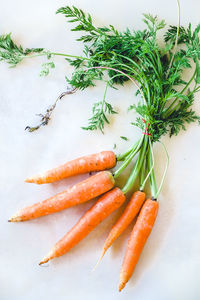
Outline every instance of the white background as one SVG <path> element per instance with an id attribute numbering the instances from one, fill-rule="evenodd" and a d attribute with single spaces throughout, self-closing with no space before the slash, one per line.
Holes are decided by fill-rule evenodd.
<path id="1" fill-rule="evenodd" d="M 38 262 L 49 250 L 73 225 L 82 214 L 92 205 L 93 201 L 50 216 L 19 224 L 10 224 L 6 220 L 20 208 L 46 198 L 63 190 L 69 185 L 87 176 L 81 176 L 54 184 L 39 186 L 24 183 L 24 178 L 82 155 L 112 148 L 117 143 L 117 153 L 126 149 L 141 133 L 129 123 L 136 118 L 133 113 L 126 114 L 128 106 L 137 100 L 134 95 L 135 90 L 130 83 L 116 90 L 108 90 L 108 100 L 119 113 L 112 121 L 110 126 L 106 127 L 104 136 L 98 132 L 85 132 L 79 127 L 86 125 L 91 112 L 92 104 L 102 98 L 104 86 L 101 82 L 97 86 L 64 98 L 58 105 L 49 125 L 32 134 L 24 131 L 25 125 L 35 125 L 37 121 L 36 113 L 42 113 L 66 87 L 64 76 L 71 74 L 72 69 L 62 58 L 55 58 L 56 68 L 47 78 L 39 78 L 40 64 L 46 60 L 37 58 L 30 61 L 26 60 L 15 69 L 10 69 L 2 63 L 0 67 L 0 139 L 0 181 L 1 185 L 0 234 L 0 300 L 71 299 L 98 299 L 173 300 L 177 299 L 188 300 L 200 300 L 200 220 L 199 169 L 200 130 L 196 124 L 189 125 L 187 132 L 183 132 L 177 137 L 170 139 L 166 136 L 163 140 L 170 154 L 170 165 L 162 192 L 159 198 L 160 204 L 159 214 L 155 226 L 142 254 L 132 278 L 122 293 L 118 292 L 119 273 L 128 236 L 132 226 L 115 242 L 95 272 L 91 272 L 101 252 L 104 240 L 120 210 L 106 220 L 68 254 L 49 263 L 48 267 L 39 267 Z M 55 51 L 76 54 L 81 54 L 82 45 L 74 40 L 80 35 L 70 31 L 70 26 L 62 15 L 54 15 L 58 7 L 65 5 L 75 5 L 92 14 L 95 24 L 100 26 L 112 24 L 120 30 L 127 28 L 143 28 L 142 13 L 156 14 L 165 19 L 167 23 L 177 25 L 177 10 L 176 1 L 158 1 L 154 0 L 122 1 L 108 0 L 94 1 L 90 0 L 74 1 L 37 0 L 33 1 L 21 0 L 8 0 L 1 3 L 0 18 L 0 34 L 11 32 L 16 41 L 27 47 L 43 47 Z M 182 24 L 186 25 L 191 21 L 195 26 L 198 22 L 200 5 L 198 0 L 181 1 L 181 14 Z M 155 149 L 157 177 L 159 182 L 164 169 L 165 159 L 162 148 L 156 145 Z M 197 95 L 195 109 L 200 113 L 199 95 Z M 122 134 L 129 138 L 128 142 L 120 140 Z"/>

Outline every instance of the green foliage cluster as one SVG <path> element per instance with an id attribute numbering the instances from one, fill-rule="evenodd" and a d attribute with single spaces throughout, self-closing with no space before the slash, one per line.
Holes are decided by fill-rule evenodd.
<path id="1" fill-rule="evenodd" d="M 200 24 L 192 31 L 191 23 L 187 28 L 179 27 L 178 46 L 176 48 L 177 27 L 171 26 L 166 30 L 162 44 L 157 37 L 157 33 L 166 26 L 164 21 L 150 15 L 144 15 L 144 22 L 147 27 L 143 30 L 132 30 L 128 29 L 124 32 L 120 32 L 111 25 L 104 27 L 96 27 L 93 23 L 92 17 L 76 7 L 72 7 L 67 6 L 61 8 L 56 12 L 64 15 L 69 22 L 76 24 L 72 31 L 79 31 L 84 33 L 77 39 L 83 43 L 83 56 L 76 56 L 52 53 L 41 48 L 27 49 L 24 50 L 22 46 L 17 46 L 11 38 L 10 34 L 6 35 L 0 36 L 0 60 L 5 61 L 12 66 L 15 66 L 26 57 L 31 57 L 35 55 L 45 55 L 49 59 L 54 55 L 61 55 L 66 56 L 66 60 L 74 67 L 74 71 L 70 79 L 66 77 L 66 81 L 74 88 L 82 90 L 95 85 L 95 80 L 104 80 L 108 77 L 107 85 L 114 88 L 119 84 L 123 85 L 128 80 L 127 76 L 132 77 L 139 87 L 137 94 L 141 97 L 136 104 L 130 104 L 130 110 L 134 110 L 140 115 L 133 124 L 144 130 L 144 126 L 143 117 L 149 125 L 149 133 L 152 135 L 153 141 L 159 140 L 162 135 L 169 134 L 170 136 L 178 134 L 181 129 L 185 129 L 185 124 L 197 121 L 200 122 L 200 119 L 192 109 L 192 105 L 194 101 L 194 94 L 200 90 L 200 68 L 199 64 L 200 56 L 200 43 L 199 38 Z M 100 129 L 103 133 L 104 123 L 109 123 L 108 115 L 116 113 L 112 106 L 105 99 L 105 94 L 104 99 L 99 102 L 94 104 L 88 127 L 83 127 L 84 129 L 91 130 Z M 50 69 L 56 67 L 52 61 L 44 64 L 40 75 L 48 75 Z M 184 81 L 184 72 L 192 68 L 193 64 L 195 66 L 193 75 L 189 81 Z M 122 72 L 127 75 L 125 77 Z"/>
<path id="2" fill-rule="evenodd" d="M 74 7 L 65 7 L 57 11 L 63 14 L 69 19 L 69 22 L 80 22 L 73 30 L 88 33 L 77 40 L 84 42 L 84 53 L 87 58 L 68 60 L 70 64 L 74 66 L 75 70 L 71 78 L 66 80 L 73 86 L 80 89 L 84 89 L 90 86 L 94 86 L 95 81 L 103 78 L 102 70 L 94 67 L 103 67 L 114 68 L 125 73 L 136 80 L 139 83 L 140 89 L 139 93 L 142 99 L 136 104 L 130 106 L 130 109 L 134 109 L 140 116 L 133 124 L 144 130 L 144 124 L 141 118 L 144 118 L 149 125 L 149 131 L 152 136 L 154 141 L 159 140 L 162 135 L 169 133 L 170 136 L 178 134 L 181 129 L 185 129 L 185 124 L 200 120 L 191 107 L 194 101 L 194 95 L 200 88 L 200 69 L 199 65 L 200 53 L 200 45 L 199 38 L 200 24 L 192 33 L 191 24 L 189 24 L 188 28 L 180 27 L 178 41 L 179 47 L 175 54 L 173 53 L 177 32 L 177 27 L 173 26 L 169 27 L 164 36 L 164 46 L 160 46 L 157 39 L 157 32 L 165 27 L 164 21 L 150 15 L 144 15 L 144 22 L 148 28 L 143 30 L 131 31 L 128 29 L 124 32 L 120 33 L 112 26 L 100 28 L 94 26 L 90 15 L 86 16 L 83 12 Z M 113 70 L 107 70 L 110 85 L 114 87 L 115 85 L 123 83 L 129 79 Z M 104 119 L 100 114 L 96 114 L 95 108 L 93 111 L 92 123 L 87 129 L 93 130 L 102 127 L 98 125 Z M 191 80 L 187 82 L 183 80 L 183 72 L 191 67 L 192 61 L 195 65 L 195 70 Z M 194 80 L 194 86 L 190 91 L 189 86 Z M 170 62 L 173 56 L 171 68 L 169 69 Z"/>

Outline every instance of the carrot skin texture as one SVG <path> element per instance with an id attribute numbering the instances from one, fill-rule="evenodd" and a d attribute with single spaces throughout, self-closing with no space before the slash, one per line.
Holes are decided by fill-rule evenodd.
<path id="1" fill-rule="evenodd" d="M 150 234 L 156 219 L 157 214 L 159 205 L 158 202 L 150 199 L 148 199 L 144 204 L 137 219 L 136 223 L 134 226 L 129 239 L 124 258 L 120 273 L 119 292 L 123 289 L 130 278 L 134 270 L 139 259 L 141 253 Z"/>
<path id="2" fill-rule="evenodd" d="M 122 191 L 118 188 L 114 188 L 99 198 L 99 200 L 86 212 L 69 232 L 59 241 L 57 243 L 52 249 L 49 253 L 40 263 L 41 264 L 45 263 L 54 258 L 63 255 L 71 249 L 81 241 L 85 237 L 100 223 L 115 210 L 121 206 L 125 200 L 125 197 Z"/>
<path id="3" fill-rule="evenodd" d="M 132 196 L 129 202 L 121 216 L 114 225 L 111 230 L 104 244 L 103 252 L 101 256 L 101 258 L 102 258 L 107 250 L 112 244 L 122 233 L 128 226 L 136 216 L 138 213 L 145 200 L 145 193 L 140 191 L 136 191 Z"/>
<path id="4" fill-rule="evenodd" d="M 25 179 L 25 182 L 32 183 L 41 184 L 50 183 L 69 177 L 94 171 L 100 171 L 113 168 L 116 164 L 116 157 L 113 151 L 102 151 L 102 152 L 78 158 L 68 162 L 53 169 L 47 171 L 42 174 L 41 174 Z"/>
<path id="5" fill-rule="evenodd" d="M 102 194 L 113 188 L 114 184 L 114 180 L 112 174 L 108 171 L 102 171 L 73 186 L 62 192 L 52 197 L 22 209 L 15 215 L 8 220 L 11 222 L 24 221 L 40 217 L 46 215 L 54 213 L 75 205 L 85 202 Z"/>

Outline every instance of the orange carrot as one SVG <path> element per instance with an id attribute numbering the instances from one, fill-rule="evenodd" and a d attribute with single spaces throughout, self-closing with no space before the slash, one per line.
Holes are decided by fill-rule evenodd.
<path id="1" fill-rule="evenodd" d="M 141 253 L 150 234 L 157 216 L 158 208 L 159 207 L 158 202 L 148 199 L 144 204 L 137 219 L 135 226 L 134 226 L 129 239 L 127 248 L 125 254 L 120 274 L 119 292 L 123 289 L 130 278 L 134 270 L 139 259 Z"/>
<path id="2" fill-rule="evenodd" d="M 108 192 L 101 197 L 82 217 L 70 231 L 53 247 L 49 253 L 40 263 L 41 264 L 45 263 L 54 258 L 63 255 L 76 245 L 85 237 L 101 222 L 115 210 L 122 205 L 125 200 L 125 197 L 122 191 L 118 188 L 114 188 L 114 189 Z"/>
<path id="3" fill-rule="evenodd" d="M 75 159 L 48 171 L 47 171 L 42 174 L 27 178 L 25 182 L 38 184 L 51 183 L 68 177 L 80 174 L 82 174 L 94 171 L 101 171 L 107 169 L 113 168 L 116 164 L 116 157 L 113 151 L 104 151 L 99 153 L 90 155 Z"/>
<path id="4" fill-rule="evenodd" d="M 145 193 L 144 193 L 140 191 L 136 191 L 132 196 L 122 215 L 114 225 L 105 241 L 103 251 L 100 260 L 104 255 L 107 250 L 112 244 L 122 233 L 128 226 L 136 216 L 138 213 L 145 200 Z"/>
<path id="5" fill-rule="evenodd" d="M 8 220 L 11 222 L 24 221 L 36 218 L 53 213 L 54 213 L 72 206 L 85 202 L 102 194 L 106 192 L 111 189 L 114 185 L 114 180 L 112 174 L 108 171 L 102 171 L 77 184 L 58 194 L 41 202 L 36 203 L 31 206 L 26 207 L 21 210 L 15 215 Z"/>

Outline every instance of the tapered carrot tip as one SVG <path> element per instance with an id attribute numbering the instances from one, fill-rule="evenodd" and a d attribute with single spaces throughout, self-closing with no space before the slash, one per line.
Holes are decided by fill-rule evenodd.
<path id="1" fill-rule="evenodd" d="M 92 271 L 95 271 L 102 259 L 105 254 L 106 251 L 104 249 L 100 257 L 97 262 Z"/>
<path id="2" fill-rule="evenodd" d="M 24 181 L 28 183 L 32 183 L 36 182 L 35 178 L 33 177 L 29 177 L 24 180 Z"/>
<path id="3" fill-rule="evenodd" d="M 122 273 L 120 274 L 120 278 L 119 289 L 118 287 L 120 293 L 122 290 L 122 288 L 123 290 L 126 284 L 126 280 L 123 279 L 127 276 L 124 276 L 124 273 Z"/>
<path id="4" fill-rule="evenodd" d="M 100 263 L 100 262 L 104 256 L 106 252 L 106 249 L 103 249 L 102 253 L 99 259 L 98 263 Z"/>
<path id="5" fill-rule="evenodd" d="M 41 265 L 45 263 L 46 263 L 53 258 L 50 252 L 49 254 L 42 259 L 42 261 L 40 261 L 39 265 Z"/>
<path id="6" fill-rule="evenodd" d="M 17 214 L 13 215 L 13 216 L 9 218 L 8 222 L 20 222 L 21 221 L 21 217 Z"/>
<path id="7" fill-rule="evenodd" d="M 45 258 L 38 264 L 41 265 L 48 262 L 50 260 L 47 258 Z"/>
<path id="8" fill-rule="evenodd" d="M 120 293 L 125 286 L 125 283 L 120 283 L 119 286 L 119 291 Z"/>

